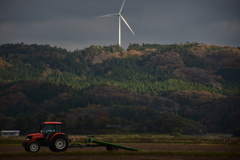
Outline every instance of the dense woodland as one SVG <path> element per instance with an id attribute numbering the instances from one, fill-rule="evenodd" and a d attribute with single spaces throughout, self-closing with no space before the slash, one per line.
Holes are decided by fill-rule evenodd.
<path id="1" fill-rule="evenodd" d="M 19 129 L 24 134 L 37 131 L 40 123 L 46 121 L 63 121 L 67 134 L 92 134 L 124 132 L 150 132 L 162 134 L 190 134 L 223 133 L 232 133 L 240 127 L 240 48 L 192 43 L 166 45 L 152 44 L 130 44 L 126 51 L 117 45 L 105 46 L 98 46 L 92 45 L 82 50 L 68 51 L 66 49 L 44 45 L 18 43 L 20 44 L 4 44 L 0 46 L 0 130 L 9 129 Z"/>

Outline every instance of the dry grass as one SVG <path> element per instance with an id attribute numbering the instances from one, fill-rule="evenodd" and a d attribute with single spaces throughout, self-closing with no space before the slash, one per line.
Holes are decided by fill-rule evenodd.
<path id="1" fill-rule="evenodd" d="M 240 138 L 223 138 L 219 135 L 215 135 L 195 136 L 178 136 L 176 137 L 168 135 L 150 134 L 118 134 L 112 135 L 93 135 L 88 137 L 93 137 L 98 140 L 103 141 L 115 143 L 157 143 L 178 144 L 232 144 L 239 145 L 240 143 Z M 78 142 L 80 143 L 85 141 L 87 137 L 87 136 L 74 135 L 70 135 L 69 137 L 72 141 L 73 142 Z"/>
<path id="2" fill-rule="evenodd" d="M 25 141 L 26 136 L 12 136 L 8 137 L 0 137 L 0 144 L 19 144 L 23 142 L 24 141 Z"/>

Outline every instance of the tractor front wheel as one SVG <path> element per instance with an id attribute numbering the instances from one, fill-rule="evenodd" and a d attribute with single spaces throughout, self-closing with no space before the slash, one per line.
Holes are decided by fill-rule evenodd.
<path id="1" fill-rule="evenodd" d="M 59 152 L 66 151 L 68 147 L 68 140 L 64 137 L 66 136 L 56 136 L 58 137 L 54 137 L 49 147 L 50 150 L 54 152 Z"/>
<path id="2" fill-rule="evenodd" d="M 25 150 L 28 152 L 36 153 L 37 152 L 40 150 L 40 146 L 39 142 L 35 141 L 34 141 L 30 143 L 25 146 Z"/>

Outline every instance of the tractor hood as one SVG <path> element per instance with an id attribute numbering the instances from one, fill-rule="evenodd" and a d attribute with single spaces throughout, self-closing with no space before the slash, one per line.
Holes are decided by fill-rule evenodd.
<path id="1" fill-rule="evenodd" d="M 27 137 L 32 137 L 30 138 L 35 139 L 44 138 L 44 134 L 42 133 L 35 133 L 27 135 Z"/>
<path id="2" fill-rule="evenodd" d="M 27 135 L 30 136 L 35 136 L 33 137 L 38 136 L 43 136 L 43 133 L 34 133 Z"/>

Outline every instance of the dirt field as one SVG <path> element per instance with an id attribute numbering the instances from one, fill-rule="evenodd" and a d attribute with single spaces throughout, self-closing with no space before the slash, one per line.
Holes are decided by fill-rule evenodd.
<path id="1" fill-rule="evenodd" d="M 13 160 L 28 160 L 32 159 L 37 160 L 63 160 L 67 159 L 72 160 L 87 160 L 85 159 L 92 160 L 157 160 L 155 159 L 164 160 L 207 160 L 211 159 L 224 160 L 239 160 L 240 158 L 238 155 L 237 157 L 231 156 L 191 156 L 193 155 L 187 156 L 165 155 L 144 155 L 139 154 L 135 155 L 124 155 L 125 150 L 120 149 L 118 152 L 124 153 L 120 155 L 105 155 L 107 156 L 97 154 L 100 151 L 106 151 L 105 147 L 87 148 L 70 148 L 65 152 L 84 151 L 94 151 L 93 154 L 92 155 L 72 156 L 63 156 L 49 155 L 45 154 L 40 156 L 37 155 L 38 153 L 27 153 L 29 154 L 34 154 L 30 156 L 20 156 L 16 153 L 25 153 L 24 148 L 20 145 L 0 145 L 0 159 Z M 222 152 L 229 152 L 240 153 L 240 146 L 228 145 L 195 145 L 167 144 L 143 143 L 141 144 L 121 144 L 131 147 L 133 147 L 149 151 L 162 152 L 166 151 L 173 152 L 179 151 L 180 152 L 217 152 L 215 153 Z M 39 152 L 40 153 L 51 153 L 48 148 L 42 147 Z M 1 157 L 2 153 L 11 153 L 11 156 L 7 156 Z M 93 155 L 95 151 L 97 155 Z M 14 156 L 15 153 L 18 156 Z"/>
<path id="2" fill-rule="evenodd" d="M 44 160 L 239 160 L 239 157 L 230 157 L 208 156 L 201 156 L 195 157 L 197 156 L 126 156 L 122 155 L 124 156 L 66 156 L 51 156 L 33 157 L 4 157 L 4 159 L 3 160 Z"/>

